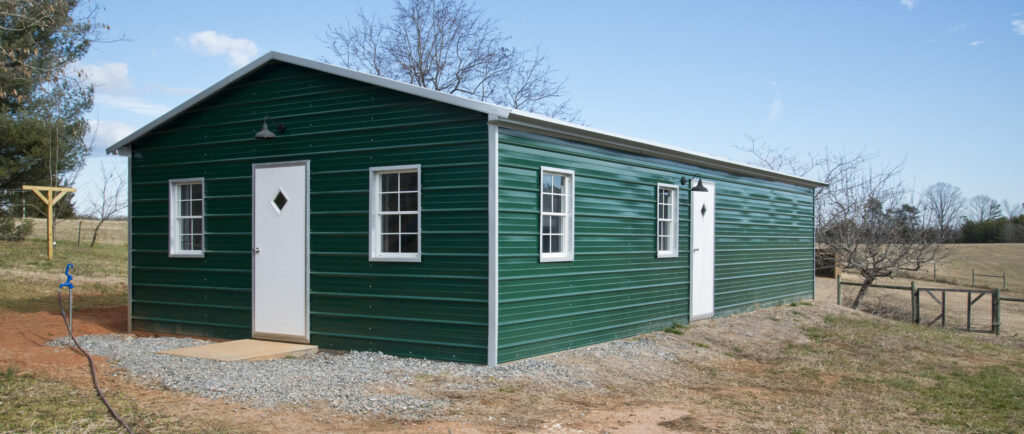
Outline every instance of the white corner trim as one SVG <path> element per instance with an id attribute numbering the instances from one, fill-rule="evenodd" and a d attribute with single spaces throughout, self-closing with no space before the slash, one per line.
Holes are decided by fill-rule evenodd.
<path id="1" fill-rule="evenodd" d="M 487 364 L 492 367 L 498 365 L 498 285 L 499 251 L 498 246 L 499 216 L 498 148 L 499 144 L 499 129 L 496 125 L 488 124 L 488 246 L 488 331 Z M 488 119 L 496 118 L 492 115 Z"/>

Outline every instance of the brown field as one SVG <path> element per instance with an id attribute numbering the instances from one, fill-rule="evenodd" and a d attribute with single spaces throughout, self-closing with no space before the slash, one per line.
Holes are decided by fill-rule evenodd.
<path id="1" fill-rule="evenodd" d="M 79 235 L 82 244 L 88 245 L 91 240 L 93 230 L 97 225 L 98 221 L 89 219 L 61 219 L 56 222 L 55 241 L 59 244 L 70 243 L 79 244 Z M 108 220 L 103 223 L 97 236 L 97 243 L 120 245 L 127 244 L 127 220 Z M 38 218 L 29 218 L 33 223 L 33 230 L 28 239 L 46 240 L 46 219 Z"/>
<path id="2" fill-rule="evenodd" d="M 774 307 L 625 339 L 655 346 L 671 358 L 651 353 L 594 353 L 585 348 L 543 357 L 593 376 L 594 387 L 565 388 L 539 380 L 495 383 L 491 389 L 465 390 L 455 387 L 461 379 L 444 375 L 417 377 L 402 393 L 453 403 L 441 414 L 427 418 L 397 419 L 342 413 L 318 401 L 302 407 L 254 408 L 237 402 L 212 400 L 154 388 L 119 374 L 118 368 L 99 357 L 100 381 L 112 403 L 137 431 L 208 432 L 614 432 L 1024 432 L 1024 338 L 1009 332 L 999 336 L 917 326 L 835 306 L 835 280 L 817 279 L 816 301 Z M 93 393 L 84 358 L 73 351 L 42 346 L 63 332 L 53 295 L 65 262 L 76 263 L 76 333 L 124 333 L 126 319 L 126 250 L 123 227 L 94 248 L 67 242 L 67 221 L 58 232 L 57 259 L 45 260 L 45 242 L 37 239 L 19 243 L 0 242 L 0 432 L 108 432 L 116 428 Z M 867 304 L 896 319 L 909 294 L 872 291 Z M 1023 324 L 1004 315 L 1005 329 Z M 980 312 L 973 323 L 980 325 L 988 318 Z M 958 314 L 950 308 L 951 326 Z M 852 297 L 854 287 L 843 288 Z"/>
<path id="3" fill-rule="evenodd" d="M 1006 274 L 1007 289 L 1016 294 L 1024 294 L 1024 243 L 994 243 L 992 244 L 958 244 L 946 246 L 946 252 L 950 255 L 937 263 L 934 271 L 931 265 L 926 266 L 924 270 L 906 273 L 905 277 L 917 279 L 933 280 L 958 285 L 962 287 L 970 287 L 972 267 L 978 273 L 992 275 Z M 1002 278 L 976 277 L 976 286 L 981 288 L 1002 289 Z"/>

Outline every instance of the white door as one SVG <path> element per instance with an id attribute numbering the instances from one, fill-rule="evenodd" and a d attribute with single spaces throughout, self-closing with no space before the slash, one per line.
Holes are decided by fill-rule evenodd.
<path id="1" fill-rule="evenodd" d="M 714 313 L 714 267 L 715 245 L 715 185 L 704 180 L 703 185 L 707 188 L 707 192 L 691 192 L 691 278 L 690 317 L 691 321 L 712 317 Z M 695 179 L 691 183 L 691 187 L 698 185 Z"/>
<path id="2" fill-rule="evenodd" d="M 307 281 L 308 245 L 307 239 L 308 215 L 308 162 L 289 162 L 283 163 L 257 164 L 253 166 L 253 262 L 253 338 L 305 342 L 309 342 L 308 325 L 308 285 Z"/>

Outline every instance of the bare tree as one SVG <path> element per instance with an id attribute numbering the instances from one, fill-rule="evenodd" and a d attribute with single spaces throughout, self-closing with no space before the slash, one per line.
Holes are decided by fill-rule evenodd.
<path id="1" fill-rule="evenodd" d="M 960 219 L 963 213 L 965 202 L 962 192 L 959 188 L 944 182 L 939 182 L 928 187 L 924 193 L 923 198 L 923 209 L 927 217 L 928 223 L 940 231 L 952 231 L 955 225 Z"/>
<path id="2" fill-rule="evenodd" d="M 499 31 L 494 20 L 483 17 L 483 12 L 464 0 L 396 0 L 394 14 L 385 20 L 369 17 L 360 8 L 357 23 L 329 27 L 323 39 L 343 66 L 431 89 L 491 102 L 574 122 L 579 120 L 579 111 L 570 107 L 566 95 L 566 79 L 559 78 L 537 49 L 531 52 L 508 46 L 509 37 Z"/>
<path id="3" fill-rule="evenodd" d="M 986 195 L 978 195 L 971 198 L 968 202 L 972 217 L 976 217 L 976 222 L 983 222 L 1001 217 L 1002 215 L 1002 211 L 998 203 L 993 199 Z"/>
<path id="4" fill-rule="evenodd" d="M 1024 211 L 1024 207 L 1021 206 L 1024 204 L 1012 203 L 1004 199 L 1002 202 L 1002 210 L 1005 214 L 1008 219 L 1013 219 L 1021 215 Z"/>
<path id="5" fill-rule="evenodd" d="M 127 177 L 123 170 L 110 169 L 105 165 L 101 165 L 100 174 L 102 186 L 98 197 L 94 196 L 87 199 L 89 213 L 98 220 L 92 236 L 90 247 L 95 245 L 100 228 L 104 222 L 116 216 L 127 208 Z"/>
<path id="6" fill-rule="evenodd" d="M 900 179 L 902 164 L 873 168 L 870 163 L 875 156 L 864 151 L 831 153 L 827 148 L 819 153 L 812 153 L 802 160 L 787 149 L 773 147 L 761 139 L 748 136 L 749 145 L 740 148 L 753 154 L 758 160 L 755 164 L 800 176 L 815 178 L 830 185 L 816 189 L 814 197 L 816 210 L 816 242 L 836 253 L 836 265 L 847 271 L 859 274 L 864 281 L 851 307 L 858 308 L 872 284 L 879 278 L 892 277 L 901 271 L 913 271 L 949 252 L 941 249 L 941 243 L 949 239 L 950 233 L 929 230 L 922 221 L 920 205 L 914 202 L 913 193 Z"/>

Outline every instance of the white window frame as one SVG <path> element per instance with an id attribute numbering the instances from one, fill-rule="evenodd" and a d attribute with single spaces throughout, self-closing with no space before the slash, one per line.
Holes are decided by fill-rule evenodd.
<path id="1" fill-rule="evenodd" d="M 369 168 L 369 236 L 368 257 L 369 261 L 394 262 L 421 262 L 423 242 L 422 211 L 423 202 L 422 185 L 423 173 L 419 164 L 413 165 L 404 165 L 373 167 Z M 417 249 L 415 253 L 406 253 L 382 252 L 382 229 L 380 225 L 380 218 L 382 214 L 380 200 L 380 175 L 396 173 L 410 173 L 411 171 L 417 173 L 417 208 L 415 212 L 417 219 Z"/>
<path id="2" fill-rule="evenodd" d="M 538 209 L 539 213 L 538 224 L 538 242 L 539 262 L 565 262 L 574 260 L 574 236 L 575 208 L 574 204 L 575 174 L 572 170 L 541 166 L 538 184 Z M 564 213 L 544 213 L 543 208 L 543 179 L 545 174 L 559 175 L 566 177 L 566 200 Z M 544 215 L 557 215 L 565 217 L 564 227 L 563 252 L 553 253 L 543 253 L 543 219 Z"/>
<path id="3" fill-rule="evenodd" d="M 169 208 L 168 212 L 169 220 L 169 257 L 182 258 L 200 258 L 204 257 L 207 244 L 205 237 L 206 228 L 205 217 L 207 209 L 205 202 L 207 197 L 205 189 L 205 180 L 201 177 L 196 178 L 191 178 L 173 179 L 169 180 Z M 200 234 L 202 241 L 202 248 L 197 250 L 184 250 L 180 248 L 180 241 L 181 233 L 177 221 L 182 218 L 180 206 L 180 191 L 179 187 L 182 185 L 194 185 L 201 184 L 203 213 L 197 218 L 202 222 L 202 231 Z"/>
<path id="4" fill-rule="evenodd" d="M 657 258 L 677 258 L 679 254 L 679 189 L 678 185 L 662 183 L 658 183 L 656 188 L 655 237 L 655 245 L 657 253 Z M 670 250 L 660 250 L 660 237 L 663 236 L 659 233 L 660 223 L 665 221 L 669 222 L 670 232 L 668 236 L 670 240 Z M 670 190 L 672 199 L 670 206 L 669 214 L 666 219 L 660 214 L 661 202 L 661 192 L 664 190 Z"/>

